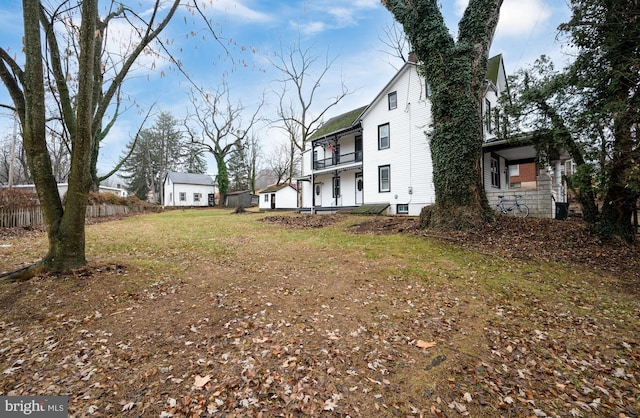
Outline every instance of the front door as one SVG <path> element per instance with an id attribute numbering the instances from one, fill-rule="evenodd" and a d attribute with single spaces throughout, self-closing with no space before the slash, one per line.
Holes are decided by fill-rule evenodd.
<path id="1" fill-rule="evenodd" d="M 355 204 L 358 205 L 362 205 L 363 203 L 363 182 L 362 173 L 356 173 L 355 176 L 356 189 L 355 193 Z"/>
<path id="2" fill-rule="evenodd" d="M 272 193 L 270 199 L 271 205 L 271 209 L 276 209 L 276 194 L 274 193 Z"/>
<path id="3" fill-rule="evenodd" d="M 317 206 L 322 206 L 322 189 L 321 184 L 317 183 L 314 186 L 314 192 L 315 196 L 314 205 Z"/>

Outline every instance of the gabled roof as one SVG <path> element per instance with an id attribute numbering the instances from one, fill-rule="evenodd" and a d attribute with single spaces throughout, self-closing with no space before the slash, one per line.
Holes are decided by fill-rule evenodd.
<path id="1" fill-rule="evenodd" d="M 498 79 L 498 73 L 500 66 L 500 62 L 502 58 L 501 53 L 495 56 L 488 59 L 487 66 L 487 72 L 486 76 L 488 80 L 492 81 L 493 83 L 497 85 Z"/>
<path id="2" fill-rule="evenodd" d="M 398 78 L 409 68 L 413 67 L 417 68 L 417 64 L 412 61 L 406 61 L 404 64 L 392 78 L 375 97 L 371 102 L 364 110 L 358 119 L 362 119 L 367 112 L 372 108 L 385 93 L 391 85 L 395 83 Z"/>
<path id="3" fill-rule="evenodd" d="M 309 137 L 309 140 L 313 140 L 321 138 L 325 136 L 331 135 L 352 127 L 359 121 L 359 117 L 367 106 L 363 106 L 358 108 L 334 117 L 328 120 Z"/>
<path id="4" fill-rule="evenodd" d="M 488 59 L 486 78 L 496 86 L 502 90 L 501 81 L 503 78 L 506 83 L 506 75 L 504 75 L 504 67 L 502 59 L 502 53 Z M 400 69 L 375 97 L 362 113 L 360 120 L 368 111 L 385 93 L 389 88 L 408 68 L 413 67 L 417 68 L 418 64 L 412 61 L 406 61 L 404 65 Z M 500 77 L 500 72 L 502 71 L 502 77 Z"/>
<path id="5" fill-rule="evenodd" d="M 487 80 L 491 81 L 499 90 L 501 92 L 508 89 L 507 80 L 504 66 L 502 54 L 499 54 L 495 56 L 488 59 L 487 66 L 487 71 L 486 76 Z"/>
<path id="6" fill-rule="evenodd" d="M 286 187 L 290 187 L 294 189 L 295 190 L 297 190 L 295 185 L 293 184 L 279 184 L 275 185 L 271 185 L 264 189 L 259 192 L 260 194 L 265 193 L 273 193 L 278 191 L 281 190 Z"/>
<path id="7" fill-rule="evenodd" d="M 190 184 L 211 186 L 215 185 L 212 176 L 204 174 L 186 173 L 168 172 L 167 177 L 175 184 Z"/>

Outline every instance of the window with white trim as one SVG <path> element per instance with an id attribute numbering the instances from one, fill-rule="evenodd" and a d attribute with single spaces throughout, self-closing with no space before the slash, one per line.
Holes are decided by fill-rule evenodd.
<path id="1" fill-rule="evenodd" d="M 395 91 L 388 94 L 388 108 L 389 110 L 393 110 L 397 108 L 397 92 Z"/>
<path id="2" fill-rule="evenodd" d="M 201 198 L 202 195 L 199 193 L 194 193 L 193 196 L 193 201 L 196 202 L 200 202 Z"/>
<path id="3" fill-rule="evenodd" d="M 390 147 L 390 135 L 389 131 L 390 131 L 389 125 L 387 122 L 386 124 L 380 125 L 378 127 L 378 150 L 387 149 Z"/>
<path id="4" fill-rule="evenodd" d="M 500 178 L 499 161 L 498 157 L 496 157 L 492 156 L 491 159 L 490 163 L 491 177 L 491 186 L 494 187 L 499 188 L 500 186 Z"/>
<path id="5" fill-rule="evenodd" d="M 390 190 L 390 167 L 389 165 L 385 165 L 383 166 L 379 166 L 379 192 L 389 192 Z"/>
<path id="6" fill-rule="evenodd" d="M 492 133 L 493 129 L 492 125 L 491 112 L 491 102 L 487 99 L 485 97 L 485 108 L 484 119 L 485 133 L 490 134 Z"/>
<path id="7" fill-rule="evenodd" d="M 179 201 L 183 201 L 182 202 L 186 201 L 186 192 L 180 192 L 179 195 Z"/>
<path id="8" fill-rule="evenodd" d="M 519 164 L 512 164 L 514 165 L 509 165 L 509 176 L 511 177 L 515 177 L 520 175 L 519 170 Z"/>

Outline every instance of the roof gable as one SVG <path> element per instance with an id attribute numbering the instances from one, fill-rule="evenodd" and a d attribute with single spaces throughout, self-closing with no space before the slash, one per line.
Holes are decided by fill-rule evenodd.
<path id="1" fill-rule="evenodd" d="M 411 68 L 417 68 L 417 64 L 412 61 L 407 61 L 400 69 L 384 87 L 375 97 L 362 113 L 360 119 L 362 119 L 369 110 L 374 107 L 377 102 L 381 99 L 390 88 L 403 74 Z"/>
<path id="2" fill-rule="evenodd" d="M 273 193 L 283 189 L 283 188 L 290 187 L 295 190 L 297 190 L 296 189 L 295 185 L 291 184 L 278 184 L 276 185 L 271 185 L 264 189 L 259 192 L 260 194 L 267 193 Z"/>
<path id="3" fill-rule="evenodd" d="M 175 184 L 190 184 L 212 186 L 214 185 L 213 179 L 210 175 L 204 174 L 186 173 L 168 172 L 167 177 Z"/>
<path id="4" fill-rule="evenodd" d="M 502 53 L 488 59 L 487 64 L 487 69 L 486 78 L 498 89 L 498 93 L 501 93 L 508 89 L 506 73 L 503 60 Z"/>

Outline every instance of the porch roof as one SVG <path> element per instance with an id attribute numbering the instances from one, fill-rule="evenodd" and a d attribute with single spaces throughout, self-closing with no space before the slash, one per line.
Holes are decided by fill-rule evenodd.
<path id="1" fill-rule="evenodd" d="M 310 136 L 309 140 L 313 141 L 319 139 L 337 134 L 343 131 L 349 131 L 356 127 L 359 117 L 367 106 L 363 106 L 332 118 L 327 121 Z"/>

